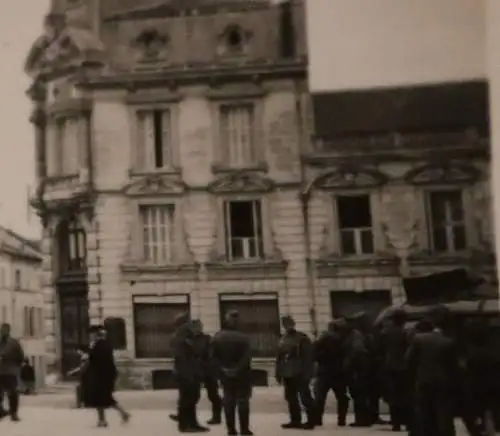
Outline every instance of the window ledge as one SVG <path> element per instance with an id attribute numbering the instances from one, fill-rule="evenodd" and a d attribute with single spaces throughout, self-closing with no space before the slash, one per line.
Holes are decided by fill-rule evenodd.
<path id="1" fill-rule="evenodd" d="M 351 275 L 354 268 L 359 274 L 362 269 L 371 274 L 382 275 L 390 275 L 399 274 L 399 261 L 397 257 L 387 254 L 375 254 L 373 255 L 352 255 L 354 256 L 334 255 L 326 256 L 315 261 L 317 272 L 319 278 L 333 278 L 345 275 Z"/>
<path id="2" fill-rule="evenodd" d="M 446 253 L 435 253 L 428 251 L 412 254 L 408 259 L 408 263 L 412 266 L 437 265 L 435 264 L 444 265 L 456 266 L 462 265 L 470 260 L 472 254 L 470 250 L 464 250 L 462 251 Z"/>
<path id="3" fill-rule="evenodd" d="M 197 280 L 198 276 L 199 266 L 196 264 L 181 264 L 159 265 L 154 265 L 142 263 L 122 263 L 120 266 L 121 271 L 124 276 L 131 284 L 137 282 L 142 282 L 154 280 L 167 280 L 174 281 Z"/>
<path id="4" fill-rule="evenodd" d="M 247 166 L 242 166 L 234 167 L 224 164 L 217 163 L 212 165 L 212 172 L 215 174 L 222 174 L 238 172 L 260 172 L 267 173 L 269 169 L 269 165 L 265 162 L 258 162 L 260 163 L 245 165 Z"/>
<path id="5" fill-rule="evenodd" d="M 148 176 L 153 175 L 175 175 L 179 176 L 183 173 L 180 167 L 173 166 L 171 167 L 163 168 L 146 170 L 140 169 L 142 170 L 136 169 L 129 169 L 129 177 L 132 178 Z"/>
<path id="6" fill-rule="evenodd" d="M 236 262 L 220 261 L 216 261 L 206 264 L 207 274 L 209 280 L 230 280 L 253 279 L 281 279 L 285 277 L 288 263 L 286 261 L 277 259 L 267 259 L 269 260 Z"/>

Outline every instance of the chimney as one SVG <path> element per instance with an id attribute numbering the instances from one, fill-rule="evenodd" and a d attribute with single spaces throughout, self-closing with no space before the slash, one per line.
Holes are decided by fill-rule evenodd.
<path id="1" fill-rule="evenodd" d="M 296 51 L 295 30 L 294 21 L 293 4 L 293 0 L 284 0 L 279 4 L 280 12 L 280 22 L 281 56 L 284 58 L 291 58 L 295 57 Z"/>

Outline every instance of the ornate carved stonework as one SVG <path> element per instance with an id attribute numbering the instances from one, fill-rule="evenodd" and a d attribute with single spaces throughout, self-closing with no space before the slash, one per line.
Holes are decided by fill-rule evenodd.
<path id="1" fill-rule="evenodd" d="M 248 172 L 235 172 L 217 179 L 210 184 L 208 188 L 211 193 L 223 194 L 236 193 L 264 193 L 272 191 L 275 187 L 275 183 L 271 179 Z"/>
<path id="2" fill-rule="evenodd" d="M 393 249 L 396 255 L 401 258 L 406 258 L 410 253 L 417 243 L 418 229 L 418 204 L 413 187 L 404 186 L 394 186 L 386 190 L 382 193 L 381 208 L 383 214 L 382 221 L 383 230 L 388 242 L 389 247 Z"/>
<path id="3" fill-rule="evenodd" d="M 446 163 L 441 165 L 433 164 L 418 167 L 409 171 L 405 177 L 405 180 L 409 183 L 416 185 L 439 184 L 473 183 L 478 180 L 480 173 L 478 169 L 471 165 L 463 163 Z"/>
<path id="4" fill-rule="evenodd" d="M 103 65 L 105 49 L 102 43 L 93 31 L 89 28 L 85 27 L 73 22 L 67 22 L 66 17 L 62 14 L 57 14 L 47 20 L 45 34 L 40 36 L 32 46 L 25 62 L 25 70 L 27 74 L 34 76 L 41 72 L 52 72 L 59 69 L 63 69 L 72 66 L 78 66 L 91 63 L 97 65 Z"/>
<path id="5" fill-rule="evenodd" d="M 155 28 L 146 28 L 141 31 L 134 39 L 131 44 L 132 48 L 136 49 L 139 54 L 139 62 L 152 62 L 160 60 L 164 60 L 167 56 L 168 45 L 170 40 L 169 36 Z"/>
<path id="6" fill-rule="evenodd" d="M 186 190 L 186 186 L 183 182 L 171 178 L 171 177 L 163 175 L 150 175 L 133 182 L 126 186 L 123 190 L 123 194 L 133 197 L 149 196 L 172 195 L 180 195 Z"/>
<path id="7" fill-rule="evenodd" d="M 379 171 L 374 169 L 363 168 L 349 169 L 339 168 L 333 171 L 329 171 L 319 176 L 314 183 L 315 186 L 321 189 L 337 189 L 360 188 L 371 188 L 378 187 L 384 184 L 388 181 L 388 177 Z"/>
<path id="8" fill-rule="evenodd" d="M 238 56 L 243 55 L 247 52 L 248 45 L 253 35 L 251 31 L 244 29 L 237 24 L 230 24 L 224 28 L 222 32 L 218 36 L 217 53 L 222 56 Z"/>

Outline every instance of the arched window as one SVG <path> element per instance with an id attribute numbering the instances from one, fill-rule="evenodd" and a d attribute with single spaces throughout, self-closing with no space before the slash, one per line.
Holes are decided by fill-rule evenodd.
<path id="1" fill-rule="evenodd" d="M 59 252 L 59 261 L 60 273 L 75 272 L 84 271 L 86 268 L 86 236 L 85 231 L 79 221 L 74 218 L 64 221 L 59 224 L 58 229 L 57 236 Z"/>

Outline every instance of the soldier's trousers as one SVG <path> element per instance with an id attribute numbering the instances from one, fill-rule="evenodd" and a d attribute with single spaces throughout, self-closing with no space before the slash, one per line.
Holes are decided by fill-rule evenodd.
<path id="1" fill-rule="evenodd" d="M 290 422 L 294 424 L 301 424 L 302 420 L 301 403 L 305 407 L 308 423 L 314 424 L 315 420 L 315 406 L 308 380 L 299 377 L 283 378 L 285 398 L 287 402 L 290 416 Z"/>
<path id="2" fill-rule="evenodd" d="M 353 402 L 355 424 L 362 426 L 371 426 L 373 423 L 373 403 L 370 390 L 370 386 L 366 378 L 359 378 L 350 382 L 349 389 Z"/>
<path id="3" fill-rule="evenodd" d="M 455 436 L 454 413 L 455 403 L 449 387 L 440 385 L 435 383 L 417 383 L 415 397 L 416 418 L 415 423 L 416 428 L 413 429 L 418 436 Z"/>
<path id="4" fill-rule="evenodd" d="M 325 409 L 326 400 L 329 392 L 333 390 L 337 404 L 337 409 L 338 423 L 341 425 L 345 425 L 347 413 L 348 412 L 349 400 L 347 393 L 347 385 L 345 381 L 345 377 L 341 375 L 322 375 L 317 378 L 314 386 L 315 402 L 316 424 L 321 425 Z"/>
<path id="5" fill-rule="evenodd" d="M 219 385 L 217 379 L 214 377 L 206 377 L 203 381 L 203 385 L 207 393 L 208 398 L 212 406 L 212 418 L 220 421 L 222 410 L 222 400 L 219 394 Z"/>
<path id="6" fill-rule="evenodd" d="M 409 425 L 409 407 L 408 398 L 410 394 L 409 389 L 409 384 L 406 371 L 393 370 L 395 371 L 388 371 L 387 376 L 387 391 L 389 407 L 392 425 L 395 426 Z"/>
<path id="7" fill-rule="evenodd" d="M 224 411 L 224 416 L 227 429 L 230 434 L 236 431 L 236 412 L 238 413 L 238 417 L 240 429 L 240 434 L 249 431 L 250 423 L 250 401 L 252 390 L 251 380 L 248 376 L 246 379 L 234 378 L 226 378 L 221 381 L 223 392 L 223 398 L 222 402 Z"/>
<path id="8" fill-rule="evenodd" d="M 183 429 L 196 427 L 198 424 L 196 409 L 200 396 L 201 385 L 199 380 L 180 378 L 178 380 L 178 391 L 179 395 L 178 400 L 178 408 L 177 412 L 178 416 L 178 423 L 179 429 Z"/>

